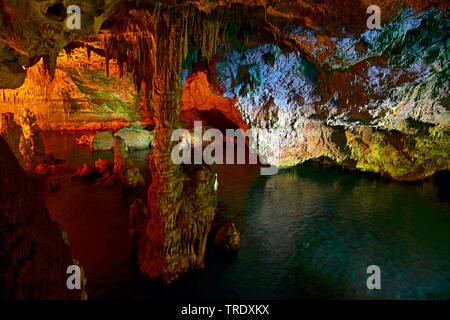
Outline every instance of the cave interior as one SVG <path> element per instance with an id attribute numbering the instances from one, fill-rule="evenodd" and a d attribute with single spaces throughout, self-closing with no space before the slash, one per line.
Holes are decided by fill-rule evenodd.
<path id="1" fill-rule="evenodd" d="M 450 159 L 448 0 L 284 0 L 143 0 L 139 1 L 123 0 L 0 0 L 0 204 L 0 297 L 7 299 L 85 299 L 102 295 L 100 282 L 106 277 L 99 261 L 112 250 L 125 251 L 134 281 L 152 281 L 150 286 L 169 285 L 206 266 L 205 255 L 215 246 L 228 253 L 239 251 L 239 225 L 227 217 L 227 205 L 221 200 L 220 189 L 233 187 L 235 179 L 241 178 L 244 198 L 260 174 L 260 168 L 275 165 L 281 172 L 306 164 L 338 168 L 342 175 L 360 175 L 391 184 L 441 183 L 440 193 L 447 188 Z M 258 150 L 245 140 L 246 160 L 255 151 L 263 160 L 236 168 L 221 164 L 176 164 L 172 158 L 172 150 L 179 142 L 171 138 L 178 129 L 193 131 L 200 120 L 204 131 L 217 128 L 224 138 L 213 142 L 221 148 L 238 150 L 238 139 L 227 134 L 227 130 L 257 132 Z M 125 226 L 125 232 L 111 233 L 89 250 L 94 237 L 83 237 L 83 230 L 108 234 L 107 227 L 100 227 L 104 221 Z M 66 290 L 67 269 L 69 265 L 81 266 L 82 289 Z M 368 7 L 376 5 L 382 15 L 375 17 Z M 191 144 L 197 143 L 196 136 L 183 137 Z M 368 25 L 379 17 L 379 27 Z M 201 151 L 209 144 L 198 141 Z"/>

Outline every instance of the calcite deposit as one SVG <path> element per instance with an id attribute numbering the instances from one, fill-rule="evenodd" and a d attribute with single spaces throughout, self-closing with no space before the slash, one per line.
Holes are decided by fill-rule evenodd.
<path id="1" fill-rule="evenodd" d="M 114 168 L 113 172 L 116 176 L 116 179 L 121 183 L 123 187 L 127 189 L 131 189 L 145 186 L 145 181 L 141 174 L 139 170 L 131 161 L 128 157 L 128 153 L 129 147 L 126 140 L 121 137 L 122 136 L 116 135 L 114 142 Z"/>
<path id="2" fill-rule="evenodd" d="M 37 123 L 35 116 L 26 108 L 21 108 L 18 113 L 18 121 L 16 122 L 14 113 L 1 113 L 0 134 L 8 144 L 23 168 L 31 170 L 42 160 L 45 153 L 41 134 L 41 130 Z"/>
<path id="3" fill-rule="evenodd" d="M 420 180 L 449 168 L 449 70 L 447 1 L 431 0 L 382 0 L 364 1 L 342 0 L 242 1 L 161 1 L 97 0 L 93 1 L 5 0 L 0 3 L 0 103 L 1 113 L 12 112 L 18 118 L 21 106 L 28 106 L 36 118 L 24 117 L 21 132 L 10 114 L 2 118 L 2 134 L 21 162 L 33 162 L 29 151 L 41 154 L 34 123 L 45 130 L 66 130 L 91 129 L 103 131 L 94 138 L 85 137 L 80 143 L 92 144 L 93 150 L 112 150 L 116 139 L 116 162 L 114 171 L 124 177 L 137 177 L 133 168 L 126 164 L 122 137 L 129 148 L 154 147 L 148 159 L 152 182 L 148 192 L 145 219 L 134 219 L 146 226 L 132 227 L 140 230 L 137 252 L 140 271 L 146 276 L 169 283 L 188 270 L 203 267 L 206 241 L 210 229 L 216 203 L 214 190 L 215 168 L 207 165 L 189 166 L 175 165 L 170 156 L 174 143 L 170 137 L 181 121 L 191 124 L 200 119 L 208 126 L 220 129 L 253 129 L 259 137 L 258 152 L 280 167 L 289 167 L 314 159 L 403 181 Z M 145 133 L 137 143 L 126 134 L 111 134 L 125 126 L 139 127 L 150 124 L 154 125 L 154 137 Z M 80 5 L 82 29 L 67 29 L 67 7 L 71 4 Z M 381 30 L 367 30 L 368 5 L 378 5 L 381 10 Z M 88 166 L 84 176 L 99 170 Z M 118 168 L 131 168 L 129 174 Z"/>

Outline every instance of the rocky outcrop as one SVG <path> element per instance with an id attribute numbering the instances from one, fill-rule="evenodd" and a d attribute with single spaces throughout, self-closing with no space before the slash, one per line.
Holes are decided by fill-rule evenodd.
<path id="1" fill-rule="evenodd" d="M 104 131 L 106 132 L 99 132 L 97 133 L 92 141 L 92 147 L 91 145 L 92 150 L 97 151 L 103 151 L 112 150 L 114 147 L 114 138 L 113 134 L 109 131 Z"/>
<path id="2" fill-rule="evenodd" d="M 150 147 L 154 142 L 154 132 L 149 131 L 141 127 L 133 126 L 125 127 L 114 133 L 114 136 L 117 137 L 118 136 L 125 140 L 128 148 L 133 149 L 146 149 Z"/>
<path id="3" fill-rule="evenodd" d="M 245 130 L 249 128 L 248 124 L 243 120 L 240 112 L 236 106 L 236 100 L 226 96 L 220 89 L 213 86 L 208 80 L 208 76 L 206 71 L 198 71 L 187 77 L 183 86 L 183 93 L 180 119 L 188 122 L 192 125 L 195 120 L 202 119 L 210 126 L 220 129 L 232 129 L 236 126 Z M 218 111 L 224 115 L 228 119 L 228 123 L 213 113 L 210 118 L 205 116 L 205 111 Z"/>
<path id="4" fill-rule="evenodd" d="M 2 120 L 1 118 L 0 134 L 10 146 L 22 167 L 28 169 L 33 169 L 35 165 L 43 159 L 45 152 L 41 135 L 41 131 L 33 114 L 27 108 L 21 108 L 19 111 L 19 125 L 15 122 L 14 113 L 7 113 L 1 114 Z"/>
<path id="5" fill-rule="evenodd" d="M 41 130 L 37 123 L 36 118 L 30 110 L 26 108 L 22 108 L 19 117 L 19 122 L 22 130 L 22 134 L 19 146 L 20 151 L 23 156 L 25 161 L 28 165 L 32 167 L 44 156 L 45 152 L 41 134 Z"/>
<path id="6" fill-rule="evenodd" d="M 447 103 L 449 90 L 448 71 L 449 66 L 445 36 L 448 20 L 440 21 L 441 14 L 439 10 L 433 10 L 417 15 L 408 8 L 392 23 L 379 31 L 367 31 L 360 36 L 349 34 L 319 42 L 324 37 L 315 31 L 302 28 L 291 30 L 291 37 L 299 40 L 306 49 L 308 43 L 310 52 L 306 60 L 304 52 L 283 53 L 278 46 L 266 45 L 241 51 L 230 51 L 221 59 L 214 62 L 215 74 L 210 74 L 211 80 L 221 89 L 223 96 L 235 99 L 237 108 L 246 122 L 257 132 L 260 144 L 258 151 L 269 158 L 271 163 L 283 167 L 295 165 L 310 159 L 326 158 L 338 164 L 365 171 L 371 171 L 398 180 L 419 180 L 440 170 L 448 170 L 450 163 L 448 155 L 450 114 Z"/>
<path id="7" fill-rule="evenodd" d="M 234 223 L 230 222 L 222 226 L 216 235 L 214 239 L 214 244 L 220 247 L 226 251 L 235 251 L 239 250 L 240 244 L 240 235 L 235 226 Z"/>
<path id="8" fill-rule="evenodd" d="M 124 188 L 128 189 L 132 189 L 145 186 L 145 181 L 140 172 L 138 167 L 132 164 L 128 157 L 128 146 L 126 140 L 122 139 L 120 136 L 116 136 L 114 142 L 114 173 L 121 184 Z"/>
<path id="9" fill-rule="evenodd" d="M 131 75 L 122 78 L 119 74 L 119 67 L 115 61 L 108 62 L 110 71 L 108 78 L 105 73 L 105 60 L 92 45 L 80 43 L 81 47 L 60 51 L 57 57 L 55 74 L 53 79 L 49 79 L 42 60 L 27 70 L 27 76 L 24 83 L 20 88 L 13 90 L 3 89 L 0 101 L 0 112 L 12 112 L 18 114 L 18 107 L 26 104 L 36 117 L 38 125 L 45 130 L 116 130 L 142 119 L 146 113 L 141 110 L 140 97 L 134 88 Z"/>
<path id="10" fill-rule="evenodd" d="M 80 290 L 71 291 L 67 288 L 66 283 L 67 277 L 66 270 L 68 266 L 74 264 L 70 248 L 65 242 L 64 237 L 65 232 L 59 225 L 51 220 L 49 214 L 38 193 L 21 167 L 4 139 L 0 136 L 0 236 L 1 240 L 0 247 L 0 284 L 0 298 L 5 299 L 80 299 Z"/>

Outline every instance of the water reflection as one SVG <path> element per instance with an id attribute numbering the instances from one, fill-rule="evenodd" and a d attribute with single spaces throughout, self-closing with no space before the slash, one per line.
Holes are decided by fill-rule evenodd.
<path id="1" fill-rule="evenodd" d="M 53 219 L 61 223 L 66 230 L 74 253 L 85 267 L 90 298 L 195 299 L 283 299 L 334 298 L 450 298 L 450 217 L 450 204 L 444 195 L 448 184 L 444 179 L 438 185 L 431 182 L 401 184 L 308 163 L 292 169 L 282 170 L 277 176 L 260 176 L 258 165 L 222 165 L 218 166 L 219 184 L 219 201 L 225 202 L 227 209 L 226 217 L 236 222 L 241 235 L 241 249 L 234 258 L 225 258 L 211 246 L 207 247 L 206 268 L 183 276 L 169 287 L 137 277 L 132 273 L 131 254 L 128 239 L 128 207 L 136 197 L 146 198 L 146 188 L 125 194 L 119 188 L 107 189 L 96 187 L 89 183 L 73 182 L 68 177 L 56 193 L 50 193 L 42 189 L 42 195 Z M 112 160 L 113 152 L 93 153 L 88 149 L 75 145 L 74 137 L 83 133 L 45 133 L 44 140 L 46 150 L 58 158 L 66 159 L 68 165 L 79 166 L 85 163 L 92 163 L 99 158 Z M 369 291 L 366 287 L 366 267 L 373 264 L 380 265 L 382 274 L 382 291 Z M 148 175 L 144 158 L 148 151 L 132 154 L 142 173 Z"/>
<path id="2" fill-rule="evenodd" d="M 449 298 L 450 256 L 450 233 L 449 204 L 439 200 L 437 187 L 429 182 L 414 184 L 399 184 L 351 174 L 344 174 L 339 170 L 306 164 L 297 168 L 285 171 L 257 183 L 248 196 L 247 214 L 243 219 L 247 236 L 243 235 L 243 248 L 251 248 L 252 254 L 264 257 L 266 277 L 271 279 L 272 290 L 282 289 L 286 297 L 295 296 L 296 287 L 322 285 L 333 287 L 338 297 L 357 298 L 395 298 L 410 299 Z M 382 273 L 382 291 L 368 291 L 365 285 L 367 277 L 366 268 L 373 264 L 380 265 Z M 302 280 L 295 272 L 305 275 Z"/>

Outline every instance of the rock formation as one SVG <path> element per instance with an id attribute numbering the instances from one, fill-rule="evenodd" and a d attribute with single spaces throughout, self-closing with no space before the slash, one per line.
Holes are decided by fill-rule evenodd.
<path id="1" fill-rule="evenodd" d="M 146 149 L 150 147 L 154 142 L 154 133 L 140 127 L 132 126 L 130 127 L 125 127 L 114 133 L 114 136 L 117 137 L 118 136 L 125 140 L 127 145 L 129 149 Z"/>
<path id="2" fill-rule="evenodd" d="M 27 108 L 21 108 L 19 112 L 19 126 L 15 121 L 14 113 L 5 113 L 1 114 L 2 119 L 1 120 L 0 133 L 9 145 L 22 167 L 28 169 L 33 169 L 36 164 L 43 159 L 44 153 L 45 153 L 40 129 L 33 114 Z"/>
<path id="3" fill-rule="evenodd" d="M 44 147 L 41 135 L 41 130 L 37 123 L 36 118 L 27 108 L 23 108 L 20 113 L 19 118 L 19 122 L 22 130 L 22 134 L 19 146 L 20 151 L 25 160 L 28 165 L 32 167 L 40 160 L 39 157 L 43 157 L 45 153 Z"/>
<path id="4" fill-rule="evenodd" d="M 140 172 L 138 167 L 134 166 L 128 158 L 128 146 L 126 141 L 121 136 L 117 135 L 114 142 L 114 168 L 113 172 L 124 188 L 129 189 L 145 186 L 145 181 Z"/>
<path id="5" fill-rule="evenodd" d="M 211 125 L 255 130 L 259 138 L 259 152 L 278 166 L 292 166 L 310 159 L 326 160 L 345 167 L 373 172 L 398 180 L 420 180 L 438 171 L 449 169 L 448 24 L 446 1 L 430 0 L 373 0 L 381 8 L 383 29 L 367 30 L 367 1 L 340 0 L 244 1 L 142 1 L 112 0 L 80 1 L 83 29 L 69 31 L 66 27 L 68 1 L 6 0 L 0 4 L 0 14 L 4 27 L 0 32 L 0 88 L 19 89 L 2 91 L 2 110 L 16 112 L 17 105 L 38 97 L 45 109 L 36 119 L 50 128 L 68 129 L 73 128 L 118 129 L 135 121 L 155 124 L 154 149 L 148 159 L 153 180 L 148 193 L 148 218 L 142 239 L 139 243 L 138 263 L 143 274 L 169 282 L 188 269 L 203 267 L 206 240 L 214 213 L 214 166 L 177 166 L 171 161 L 172 135 L 181 116 L 189 122 L 200 118 Z M 105 139 L 96 138 L 92 143 L 95 149 L 112 149 L 115 140 L 110 133 L 102 133 Z M 55 119 L 44 119 L 55 110 Z M 84 167 L 88 177 L 94 168 Z M 276 151 L 278 158 L 270 157 Z"/>
<path id="6" fill-rule="evenodd" d="M 236 228 L 234 224 L 230 222 L 221 227 L 214 239 L 214 245 L 218 246 L 227 251 L 237 251 L 240 246 L 240 235 Z"/>
<path id="7" fill-rule="evenodd" d="M 37 191 L 11 151 L 7 143 L 0 136 L 0 238 L 2 239 L 0 249 L 0 258 L 2 262 L 0 266 L 0 298 L 5 299 L 80 299 L 81 292 L 77 290 L 68 290 L 66 284 L 67 276 L 66 271 L 67 267 L 73 264 L 71 250 L 63 238 L 65 233 L 59 225 L 51 220 L 48 212 Z"/>
<path id="8" fill-rule="evenodd" d="M 104 131 L 106 132 L 100 132 L 96 134 L 92 141 L 92 147 L 91 145 L 92 150 L 97 151 L 103 151 L 112 150 L 114 147 L 114 138 L 113 134 L 109 131 Z"/>

